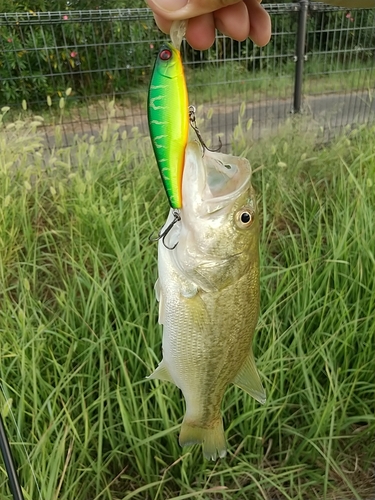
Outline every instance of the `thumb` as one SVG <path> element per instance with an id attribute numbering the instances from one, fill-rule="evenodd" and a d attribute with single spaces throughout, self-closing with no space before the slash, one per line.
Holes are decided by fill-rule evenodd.
<path id="1" fill-rule="evenodd" d="M 237 3 L 242 0 L 163 0 L 147 0 L 148 5 L 155 13 L 169 20 L 187 19 L 204 14 L 213 12 L 224 7 Z"/>

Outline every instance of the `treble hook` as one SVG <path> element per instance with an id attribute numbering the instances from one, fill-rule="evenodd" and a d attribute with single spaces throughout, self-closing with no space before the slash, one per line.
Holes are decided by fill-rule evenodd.
<path id="1" fill-rule="evenodd" d="M 179 212 L 175 209 L 173 212 L 174 219 L 173 220 L 167 227 L 163 232 L 159 232 L 157 237 L 152 239 L 151 235 L 149 239 L 151 241 L 158 241 L 161 239 L 163 244 L 167 249 L 172 250 L 177 247 L 178 241 L 174 246 L 170 247 L 166 244 L 165 239 L 168 234 L 176 223 L 180 221 L 181 219 Z"/>
<path id="2" fill-rule="evenodd" d="M 219 143 L 220 143 L 218 147 L 212 149 L 207 147 L 201 135 L 196 122 L 196 117 L 195 115 L 196 109 L 193 105 L 189 105 L 189 118 L 190 124 L 193 129 L 194 130 L 201 145 L 204 150 L 207 150 L 211 152 L 217 152 L 221 150 L 222 146 L 222 142 L 220 136 L 219 139 Z"/>

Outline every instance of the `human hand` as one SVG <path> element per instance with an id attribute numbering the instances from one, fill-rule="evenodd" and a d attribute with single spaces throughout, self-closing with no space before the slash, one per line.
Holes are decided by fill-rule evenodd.
<path id="1" fill-rule="evenodd" d="M 149 6 L 153 10 L 156 22 L 163 32 L 169 33 L 171 25 L 174 20 L 189 19 L 186 35 L 186 39 L 191 46 L 199 50 L 208 49 L 215 41 L 215 27 L 224 34 L 236 40 L 241 41 L 249 37 L 259 46 L 264 46 L 269 42 L 271 35 L 271 23 L 269 15 L 260 4 L 260 0 L 146 0 Z"/>

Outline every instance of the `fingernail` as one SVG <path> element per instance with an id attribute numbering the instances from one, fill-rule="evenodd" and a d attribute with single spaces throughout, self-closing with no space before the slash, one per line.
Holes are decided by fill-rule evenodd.
<path id="1" fill-rule="evenodd" d="M 155 0 L 152 2 L 162 10 L 170 12 L 173 12 L 185 7 L 188 2 L 188 0 Z"/>

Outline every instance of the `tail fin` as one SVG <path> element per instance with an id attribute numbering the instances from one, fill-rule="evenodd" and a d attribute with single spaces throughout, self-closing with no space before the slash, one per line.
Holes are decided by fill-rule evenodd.
<path id="1" fill-rule="evenodd" d="M 179 440 L 180 446 L 184 446 L 203 443 L 203 453 L 205 458 L 209 460 L 215 460 L 219 457 L 223 459 L 226 455 L 226 444 L 221 416 L 220 418 L 213 427 L 207 428 L 195 426 L 193 422 L 188 423 L 184 421 L 182 424 Z"/>

